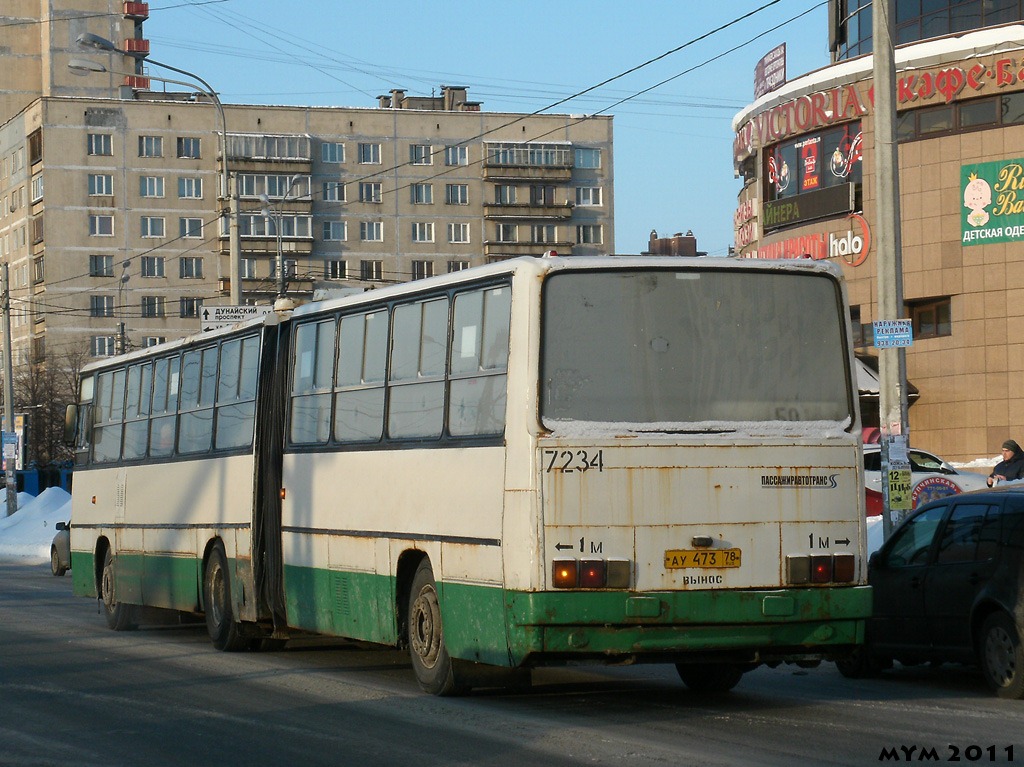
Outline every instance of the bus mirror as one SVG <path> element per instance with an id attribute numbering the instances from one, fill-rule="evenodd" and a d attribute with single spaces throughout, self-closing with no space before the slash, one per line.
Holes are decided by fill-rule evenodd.
<path id="1" fill-rule="evenodd" d="M 78 404 L 69 404 L 66 409 L 64 423 L 64 444 L 74 447 L 76 443 L 78 415 Z"/>

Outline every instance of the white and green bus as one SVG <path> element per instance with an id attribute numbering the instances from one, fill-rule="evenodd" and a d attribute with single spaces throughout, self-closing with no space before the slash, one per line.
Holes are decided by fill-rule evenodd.
<path id="1" fill-rule="evenodd" d="M 311 632 L 407 648 L 422 689 L 446 695 L 476 686 L 522 682 L 532 667 L 573 661 L 673 663 L 692 690 L 726 690 L 758 664 L 807 663 L 844 656 L 862 641 L 871 598 L 866 582 L 863 484 L 851 341 L 842 275 L 827 263 L 642 257 L 565 258 L 519 259 L 304 306 L 293 311 L 91 364 L 81 372 L 80 401 L 71 409 L 77 429 L 71 541 L 75 593 L 101 599 L 110 627 L 124 630 L 140 620 L 138 605 L 204 614 L 214 646 L 226 650 L 278 646 L 294 634 Z"/>

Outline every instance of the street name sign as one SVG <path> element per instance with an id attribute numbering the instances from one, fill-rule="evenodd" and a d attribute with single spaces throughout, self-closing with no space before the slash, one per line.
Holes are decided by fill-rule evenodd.
<path id="1" fill-rule="evenodd" d="M 200 311 L 201 328 L 203 332 L 219 328 L 229 326 L 255 318 L 264 316 L 273 312 L 273 305 L 231 305 L 227 306 L 215 306 L 205 307 Z"/>

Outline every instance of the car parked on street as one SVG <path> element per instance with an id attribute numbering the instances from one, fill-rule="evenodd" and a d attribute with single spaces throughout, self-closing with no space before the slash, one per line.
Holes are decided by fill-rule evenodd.
<path id="1" fill-rule="evenodd" d="M 1001 697 L 1018 699 L 1024 697 L 1024 531 L 1024 483 L 950 496 L 923 505 L 908 517 L 869 560 L 868 581 L 873 589 L 873 613 L 868 623 L 865 645 L 848 659 L 837 663 L 840 671 L 847 677 L 869 676 L 898 662 L 904 665 L 950 662 L 977 663 L 990 687 Z"/>
<path id="2" fill-rule="evenodd" d="M 985 475 L 957 470 L 947 462 L 931 453 L 916 448 L 908 450 L 911 470 L 913 509 L 939 498 L 988 487 Z M 864 460 L 867 516 L 881 515 L 882 510 L 881 448 L 878 444 L 864 444 Z"/>
<path id="3" fill-rule="evenodd" d="M 71 568 L 70 553 L 70 524 L 62 521 L 55 524 L 57 532 L 52 539 L 50 551 L 51 563 L 51 571 L 54 576 L 63 576 Z"/>

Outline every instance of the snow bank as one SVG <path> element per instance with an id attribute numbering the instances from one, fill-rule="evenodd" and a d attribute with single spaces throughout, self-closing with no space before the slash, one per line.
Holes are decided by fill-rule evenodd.
<path id="1" fill-rule="evenodd" d="M 22 492 L 18 494 L 18 511 L 10 516 L 6 516 L 6 496 L 1 492 L 0 517 L 0 561 L 13 561 L 21 563 L 31 563 L 48 562 L 50 557 L 50 544 L 56 531 L 55 526 L 58 521 L 68 522 L 71 517 L 71 496 L 61 488 L 53 487 L 44 490 L 37 498 Z"/>

